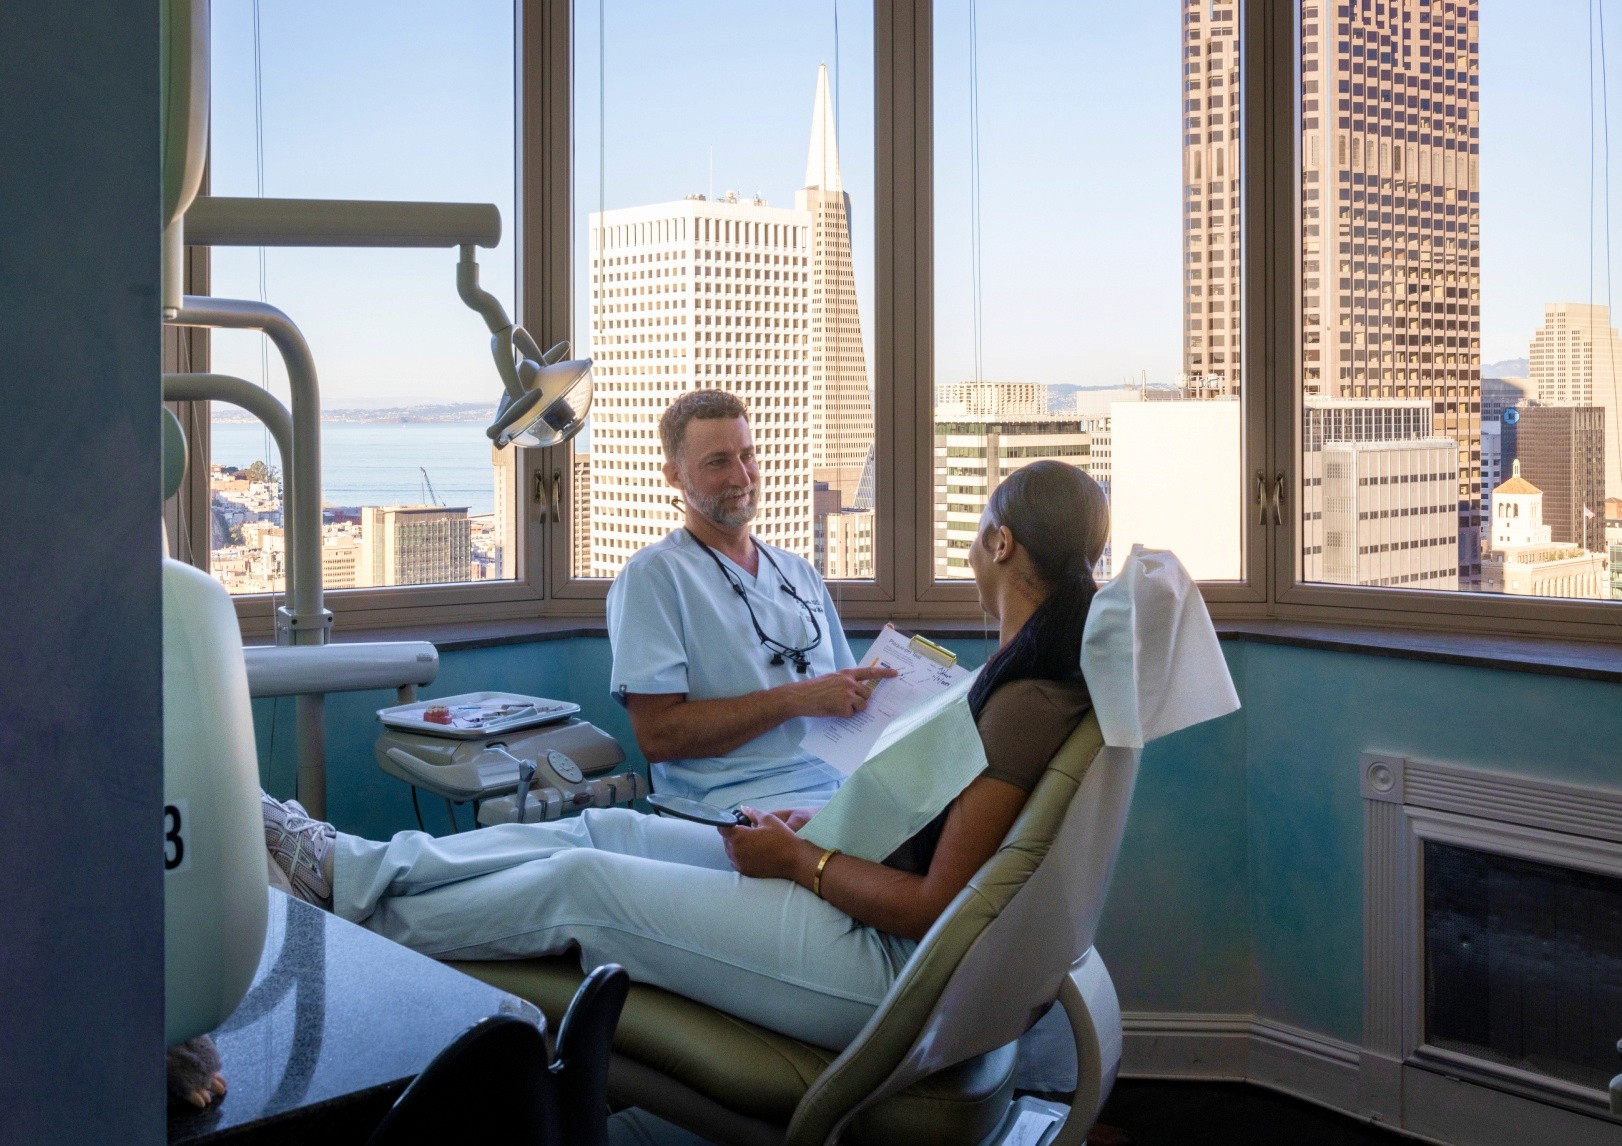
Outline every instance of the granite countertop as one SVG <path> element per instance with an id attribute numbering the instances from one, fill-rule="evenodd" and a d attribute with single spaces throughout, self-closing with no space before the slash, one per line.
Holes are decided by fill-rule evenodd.
<path id="1" fill-rule="evenodd" d="M 171 1104 L 168 1125 L 169 1143 L 273 1141 L 294 1133 L 303 1141 L 313 1129 L 348 1124 L 361 1141 L 406 1085 L 458 1034 L 485 1016 L 501 1013 L 518 1014 L 544 1026 L 540 1013 L 529 1004 L 272 888 L 265 950 L 248 993 L 233 1015 L 213 1033 L 223 1060 L 229 1093 L 205 1111 Z"/>

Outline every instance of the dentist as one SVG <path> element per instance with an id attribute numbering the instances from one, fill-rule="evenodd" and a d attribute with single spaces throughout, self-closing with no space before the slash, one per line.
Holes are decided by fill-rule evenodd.
<path id="1" fill-rule="evenodd" d="M 613 653 L 611 693 L 627 709 L 637 741 L 650 763 L 654 790 L 730 807 L 801 808 L 824 804 L 838 787 L 840 773 L 799 747 L 812 716 L 847 717 L 864 709 L 871 680 L 894 675 L 893 670 L 856 667 L 827 589 L 809 561 L 754 537 L 749 526 L 758 513 L 759 470 L 746 407 L 738 397 L 722 391 L 700 390 L 681 395 L 663 414 L 659 425 L 666 481 L 681 492 L 684 525 L 631 557 L 611 587 L 606 606 Z"/>

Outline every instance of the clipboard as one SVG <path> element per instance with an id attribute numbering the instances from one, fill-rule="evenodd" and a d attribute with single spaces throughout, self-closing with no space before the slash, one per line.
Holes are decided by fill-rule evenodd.
<path id="1" fill-rule="evenodd" d="M 802 749 L 848 776 L 864 761 L 886 726 L 905 711 L 952 687 L 967 674 L 957 663 L 956 653 L 920 635 L 907 636 L 892 624 L 887 624 L 862 662 L 863 668 L 881 665 L 897 670 L 899 677 L 868 681 L 868 691 L 873 699 L 864 711 L 845 718 L 825 717 L 812 720 L 801 743 Z"/>
<path id="2" fill-rule="evenodd" d="M 955 653 L 921 635 L 913 635 L 908 643 L 912 649 L 944 666 L 950 667 L 956 665 L 957 657 Z M 887 624 L 886 628 L 894 628 Z"/>

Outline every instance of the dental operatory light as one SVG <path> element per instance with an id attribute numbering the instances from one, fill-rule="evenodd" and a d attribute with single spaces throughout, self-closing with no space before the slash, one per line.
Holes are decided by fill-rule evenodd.
<path id="1" fill-rule="evenodd" d="M 592 360 L 568 358 L 569 344 L 562 341 L 543 353 L 527 331 L 510 320 L 500 302 L 480 286 L 474 244 L 462 244 L 457 276 L 458 293 L 464 302 L 484 318 L 492 337 L 491 350 L 505 390 L 487 434 L 499 449 L 516 442 L 522 445 L 549 446 L 561 445 L 580 431 L 589 412 L 593 391 Z"/>
<path id="2" fill-rule="evenodd" d="M 592 362 L 588 359 L 568 359 L 569 343 L 555 345 L 537 361 L 527 358 L 518 364 L 517 374 L 524 391 L 519 397 L 504 393 L 493 422 L 486 432 L 499 448 L 512 442 L 533 446 L 555 446 L 567 441 L 583 427 L 593 396 Z M 519 336 L 528 337 L 519 327 L 515 332 L 515 343 Z"/>

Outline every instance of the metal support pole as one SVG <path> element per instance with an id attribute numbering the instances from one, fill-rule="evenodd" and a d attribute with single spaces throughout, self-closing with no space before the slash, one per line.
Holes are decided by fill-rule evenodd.
<path id="1" fill-rule="evenodd" d="M 499 208 L 489 204 L 428 202 L 251 198 L 198 196 L 187 210 L 187 243 L 205 246 L 240 246 L 450 248 L 470 244 L 492 249 L 499 244 L 502 230 Z"/>
<path id="2" fill-rule="evenodd" d="M 297 785 L 298 798 L 313 818 L 323 820 L 327 819 L 326 770 L 324 748 L 324 726 L 325 696 L 321 694 L 304 694 L 296 697 L 298 774 Z"/>
<path id="3" fill-rule="evenodd" d="M 309 543 L 319 549 L 321 543 L 319 527 L 312 531 L 298 517 L 296 500 L 292 494 L 296 484 L 293 464 L 293 434 L 291 417 L 286 408 L 270 393 L 243 379 L 223 374 L 196 373 L 192 374 L 166 374 L 162 376 L 164 401 L 224 401 L 244 409 L 262 422 L 276 443 L 283 473 L 282 492 L 284 529 L 289 567 L 297 567 L 299 550 Z"/>
<path id="4" fill-rule="evenodd" d="M 256 301 L 185 295 L 180 312 L 167 321 L 170 325 L 259 330 L 273 341 L 286 366 L 291 392 L 291 457 L 285 460 L 286 503 L 291 510 L 291 522 L 284 516 L 284 528 L 298 527 L 302 542 L 288 551 L 288 604 L 277 612 L 278 644 L 321 645 L 328 641 L 333 616 L 324 606 L 321 562 L 320 397 L 314 360 L 298 327 L 278 308 Z M 300 798 L 312 815 L 323 819 L 326 808 L 326 771 L 324 747 L 324 696 L 300 695 L 296 702 Z"/>
<path id="5" fill-rule="evenodd" d="M 278 644 L 325 644 L 333 619 L 324 606 L 321 563 L 320 400 L 316 370 L 309 348 L 297 326 L 279 309 L 258 301 L 186 296 L 179 314 L 169 322 L 173 325 L 259 330 L 272 340 L 285 364 L 290 384 L 293 452 L 286 474 L 293 485 L 288 496 L 295 522 L 314 537 L 314 544 L 301 545 L 296 556 L 289 554 L 288 605 L 278 613 Z"/>

